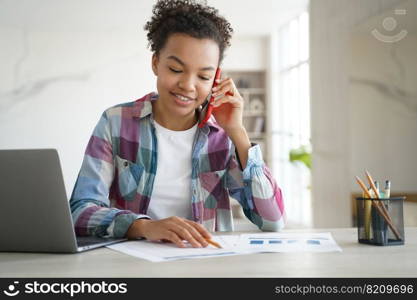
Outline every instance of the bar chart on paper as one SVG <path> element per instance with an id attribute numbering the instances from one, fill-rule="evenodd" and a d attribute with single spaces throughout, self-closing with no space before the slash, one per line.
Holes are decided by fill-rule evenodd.
<path id="1" fill-rule="evenodd" d="M 236 247 L 240 250 L 245 250 L 251 252 L 318 252 L 341 251 L 341 249 L 335 242 L 330 233 L 305 233 L 301 234 L 281 233 L 263 233 L 259 234 L 245 234 L 241 235 Z"/>
<path id="2" fill-rule="evenodd" d="M 220 244 L 223 247 L 219 249 L 211 246 L 204 248 L 194 248 L 189 244 L 184 248 L 180 248 L 171 243 L 154 242 L 143 240 L 134 241 L 134 240 L 107 246 L 108 248 L 139 258 L 145 259 L 154 262 L 158 262 L 188 259 L 197 259 L 259 253 L 266 252 L 323 252 L 342 251 L 333 239 L 330 233 L 307 233 L 303 234 L 285 233 L 256 233 L 252 234 L 230 235 L 221 235 L 213 236 L 213 240 Z"/>
<path id="3" fill-rule="evenodd" d="M 320 245 L 321 243 L 320 239 L 321 240 L 325 241 L 329 239 L 325 238 L 321 238 L 301 240 L 294 239 L 280 238 L 268 238 L 250 237 L 249 240 L 249 244 L 252 245 L 281 245 L 285 243 L 291 244 L 300 243 L 304 243 L 304 242 L 311 245 Z"/>
<path id="4" fill-rule="evenodd" d="M 282 244 L 283 241 L 279 239 L 273 238 L 267 238 L 261 239 L 263 238 L 258 238 L 254 237 L 256 238 L 249 238 L 249 244 L 252 245 L 258 245 L 275 244 Z"/>

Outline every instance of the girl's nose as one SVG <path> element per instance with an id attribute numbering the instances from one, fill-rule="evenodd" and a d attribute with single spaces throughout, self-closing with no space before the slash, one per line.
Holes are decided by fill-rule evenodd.
<path id="1" fill-rule="evenodd" d="M 182 89 L 189 92 L 195 90 L 193 78 L 192 80 L 191 76 L 182 76 L 178 83 L 178 86 Z"/>

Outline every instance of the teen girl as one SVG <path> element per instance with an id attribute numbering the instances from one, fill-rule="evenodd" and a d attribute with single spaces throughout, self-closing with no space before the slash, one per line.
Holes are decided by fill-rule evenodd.
<path id="1" fill-rule="evenodd" d="M 170 241 L 181 247 L 185 247 L 185 241 L 196 247 L 206 247 L 211 231 L 233 231 L 230 196 L 240 203 L 247 218 L 263 231 L 278 231 L 284 226 L 284 208 L 281 192 L 265 163 L 259 146 L 250 142 L 242 122 L 243 100 L 231 78 L 219 79 L 217 87 L 212 88 L 216 71 L 222 61 L 225 49 L 229 46 L 233 30 L 228 22 L 213 8 L 194 1 L 182 1 L 160 0 L 154 6 L 152 19 L 144 25 L 152 52 L 152 69 L 156 77 L 157 93 L 150 93 L 135 101 L 114 106 L 103 113 L 88 144 L 82 166 L 70 201 L 73 218 L 77 235 L 88 235 L 135 238 L 144 238 L 154 241 Z M 216 97 L 213 107 L 213 115 L 203 127 L 198 127 L 202 105 L 211 93 Z"/>

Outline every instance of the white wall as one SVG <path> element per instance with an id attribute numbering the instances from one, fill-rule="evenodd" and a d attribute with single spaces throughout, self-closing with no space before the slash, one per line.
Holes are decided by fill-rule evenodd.
<path id="1" fill-rule="evenodd" d="M 263 36 L 244 36 L 233 39 L 233 46 L 228 50 L 224 59 L 223 68 L 225 69 L 237 71 L 255 71 L 266 70 L 269 64 L 268 49 L 269 45 L 268 38 Z"/>
<path id="2" fill-rule="evenodd" d="M 350 75 L 350 127 L 351 179 L 356 174 L 363 176 L 363 171 L 365 167 L 382 183 L 387 179 L 391 179 L 393 192 L 417 192 L 417 159 L 416 155 L 417 143 L 417 88 L 415 79 L 417 78 L 417 36 L 411 33 L 404 39 L 396 43 L 383 43 L 371 36 L 361 33 L 353 35 L 352 42 L 352 59 Z M 359 186 L 352 180 L 350 191 L 360 192 Z"/>
<path id="3" fill-rule="evenodd" d="M 379 15 L 402 1 L 390 0 L 315 0 L 310 3 L 311 77 L 311 92 L 313 163 L 312 178 L 313 200 L 313 222 L 315 227 L 338 227 L 351 226 L 351 210 L 350 195 L 353 181 L 352 172 L 357 170 L 351 169 L 351 146 L 350 135 L 352 117 L 350 109 L 349 94 L 350 85 L 349 80 L 350 47 L 349 43 L 351 34 L 356 26 L 372 16 Z"/>
<path id="4" fill-rule="evenodd" d="M 0 149 L 19 148 L 57 148 L 61 158 L 67 190 L 70 193 L 81 163 L 84 150 L 90 135 L 103 110 L 120 102 L 131 101 L 154 89 L 154 77 L 149 67 L 150 54 L 146 49 L 146 43 L 137 33 L 109 32 L 80 32 L 76 33 L 56 31 L 42 32 L 29 30 L 25 31 L 2 27 L 0 31 L 3 47 L 0 62 L 2 66 L 0 79 Z"/>

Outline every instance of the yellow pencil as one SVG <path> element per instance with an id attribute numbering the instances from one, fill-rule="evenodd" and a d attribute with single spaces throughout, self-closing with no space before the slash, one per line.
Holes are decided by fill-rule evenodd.
<path id="1" fill-rule="evenodd" d="M 379 192 L 374 183 L 374 181 L 369 172 L 365 170 L 366 176 L 371 187 L 374 192 L 377 199 L 380 199 L 380 195 Z M 383 203 L 379 201 L 376 201 L 378 205 L 381 209 L 386 215 L 390 221 L 392 221 L 390 216 L 388 212 L 388 211 Z"/>
<path id="2" fill-rule="evenodd" d="M 371 240 L 371 213 L 372 201 L 370 200 L 364 200 L 364 223 L 365 233 L 366 239 Z M 364 192 L 363 191 L 362 198 L 366 198 L 366 196 Z"/>
<path id="3" fill-rule="evenodd" d="M 206 242 L 218 248 L 222 248 L 221 245 L 214 241 L 210 239 L 206 238 L 205 240 L 208 241 Z"/>
<path id="4" fill-rule="evenodd" d="M 372 204 L 380 215 L 382 216 L 387 223 L 390 228 L 396 237 L 397 239 L 402 240 L 400 234 L 393 224 L 391 219 L 384 211 L 376 200 L 372 200 Z M 362 181 L 357 175 L 356 178 L 356 179 L 358 183 L 361 187 L 362 189 L 365 193 L 368 198 L 372 199 L 372 198 L 365 185 Z"/>
<path id="5" fill-rule="evenodd" d="M 371 176 L 369 172 L 366 169 L 365 174 L 366 172 L 366 176 L 371 187 L 374 192 L 377 199 L 381 198 L 380 197 L 379 191 L 376 187 L 374 183 L 374 181 Z"/>

